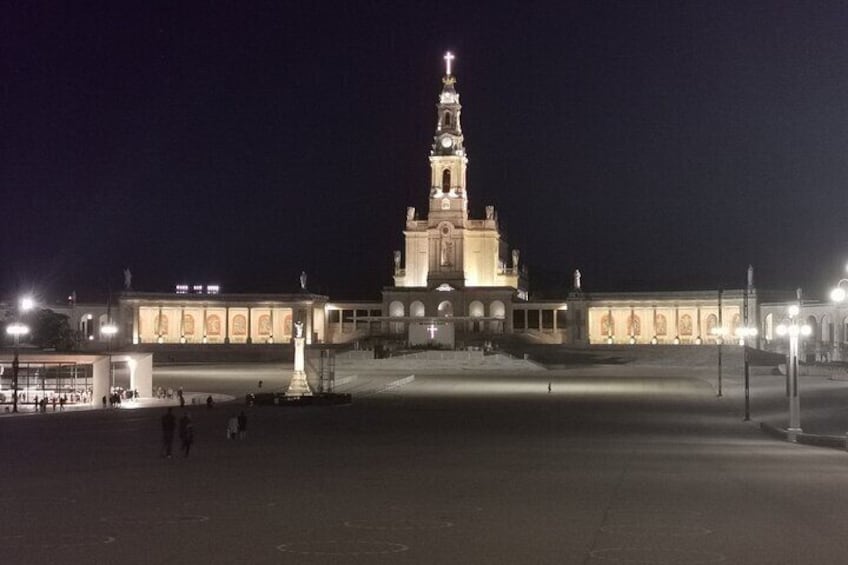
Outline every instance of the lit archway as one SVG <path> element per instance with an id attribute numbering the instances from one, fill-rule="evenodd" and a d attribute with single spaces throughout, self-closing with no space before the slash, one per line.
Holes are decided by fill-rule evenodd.
<path id="1" fill-rule="evenodd" d="M 442 301 L 438 306 L 438 317 L 453 317 L 453 304 L 449 301 Z"/>
<path id="2" fill-rule="evenodd" d="M 410 315 L 413 317 L 425 317 L 425 308 L 424 304 L 420 301 L 416 300 L 416 301 L 412 302 L 410 306 Z"/>

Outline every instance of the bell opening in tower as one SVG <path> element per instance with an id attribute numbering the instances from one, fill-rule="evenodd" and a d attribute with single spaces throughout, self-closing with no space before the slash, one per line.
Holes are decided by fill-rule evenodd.
<path id="1" fill-rule="evenodd" d="M 442 176 L 442 192 L 447 194 L 450 190 L 450 186 L 451 178 L 449 169 L 444 169 Z"/>

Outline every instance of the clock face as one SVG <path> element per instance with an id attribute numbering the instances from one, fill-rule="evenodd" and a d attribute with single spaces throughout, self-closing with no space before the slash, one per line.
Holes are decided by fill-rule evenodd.
<path id="1" fill-rule="evenodd" d="M 441 140 L 441 145 L 445 148 L 449 148 L 453 145 L 453 141 L 451 137 L 443 137 Z"/>

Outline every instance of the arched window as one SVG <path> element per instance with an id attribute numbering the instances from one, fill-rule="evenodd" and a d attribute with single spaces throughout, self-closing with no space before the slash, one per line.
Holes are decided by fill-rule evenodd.
<path id="1" fill-rule="evenodd" d="M 399 301 L 392 301 L 389 306 L 389 317 L 403 317 L 405 314 L 405 308 L 403 303 Z M 395 334 L 399 334 L 403 333 L 404 327 L 404 322 L 391 322 L 389 325 L 390 333 Z"/>
<path id="2" fill-rule="evenodd" d="M 451 112 L 447 111 L 446 111 L 444 115 L 444 123 L 445 127 L 451 127 L 452 125 L 452 117 Z"/>
<path id="3" fill-rule="evenodd" d="M 474 317 L 484 317 L 484 306 L 481 301 L 473 300 L 469 305 L 469 316 Z"/>
<path id="4" fill-rule="evenodd" d="M 425 317 L 425 308 L 424 304 L 420 301 L 416 301 L 412 302 L 410 306 L 410 315 L 414 317 Z"/>
<path id="5" fill-rule="evenodd" d="M 439 304 L 438 309 L 438 315 L 441 317 L 453 317 L 453 307 L 451 301 L 444 301 Z"/>
<path id="6" fill-rule="evenodd" d="M 449 169 L 444 169 L 442 176 L 442 190 L 445 194 L 450 191 L 451 181 L 451 175 Z"/>
<path id="7" fill-rule="evenodd" d="M 405 311 L 403 303 L 399 301 L 392 301 L 389 306 L 389 317 L 402 317 L 405 315 Z"/>

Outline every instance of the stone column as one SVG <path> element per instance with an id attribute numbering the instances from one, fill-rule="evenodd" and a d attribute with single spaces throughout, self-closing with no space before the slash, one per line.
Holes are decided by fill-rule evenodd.
<path id="1" fill-rule="evenodd" d="M 249 305 L 247 308 L 247 331 L 246 344 L 250 344 L 253 342 L 252 337 L 252 311 Z"/>
<path id="2" fill-rule="evenodd" d="M 229 322 L 230 317 L 229 306 L 225 306 L 225 329 L 224 333 L 225 337 L 224 339 L 224 343 L 228 344 L 230 343 Z"/>

